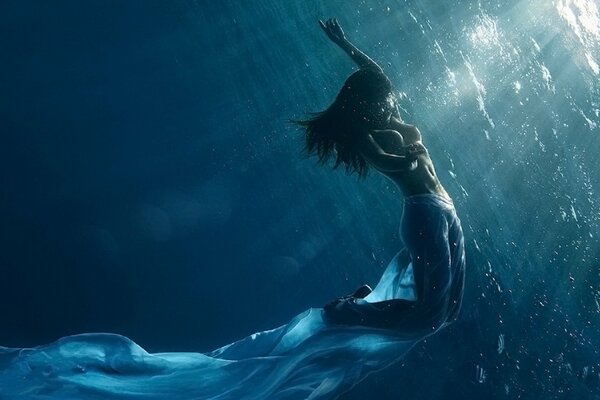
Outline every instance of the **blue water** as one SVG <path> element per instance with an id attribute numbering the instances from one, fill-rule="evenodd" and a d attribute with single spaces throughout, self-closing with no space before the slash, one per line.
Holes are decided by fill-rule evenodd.
<path id="1" fill-rule="evenodd" d="M 386 180 L 373 174 L 364 183 L 318 166 L 302 157 L 300 133 L 286 121 L 327 106 L 354 66 L 322 36 L 315 19 L 336 15 L 350 38 L 382 64 L 397 88 L 405 120 L 420 127 L 442 181 L 456 204 L 466 234 L 468 273 L 461 320 L 416 346 L 400 363 L 367 378 L 342 399 L 379 398 L 443 399 L 454 398 L 596 398 L 600 392 L 599 317 L 600 308 L 599 243 L 600 24 L 599 5 L 591 0 L 429 3 L 416 1 L 323 2 L 293 1 L 213 2 L 11 2 L 0 5 L 1 46 L 4 56 L 0 68 L 1 168 L 0 345 L 11 347 L 28 347 L 48 343 L 66 335 L 85 332 L 113 332 L 127 336 L 148 351 L 208 351 L 252 333 L 281 325 L 306 308 L 319 306 L 365 282 L 375 283 L 399 246 L 397 229 L 402 199 Z"/>

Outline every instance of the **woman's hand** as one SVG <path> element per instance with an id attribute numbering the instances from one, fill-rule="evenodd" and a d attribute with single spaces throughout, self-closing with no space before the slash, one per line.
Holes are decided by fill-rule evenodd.
<path id="1" fill-rule="evenodd" d="M 403 147 L 403 148 L 407 157 L 415 157 L 421 154 L 427 154 L 427 150 L 425 146 L 420 142 L 416 142 L 418 143 L 411 144 Z"/>
<path id="2" fill-rule="evenodd" d="M 360 68 L 371 68 L 382 73 L 384 72 L 379 65 L 365 54 L 348 40 L 336 18 L 331 18 L 324 22 L 320 20 L 318 22 L 321 27 L 330 40 L 344 50 Z"/>
<path id="3" fill-rule="evenodd" d="M 343 31 L 336 18 L 330 18 L 325 22 L 318 20 L 319 24 L 326 34 L 330 40 L 339 45 L 343 43 L 348 42 Z"/>

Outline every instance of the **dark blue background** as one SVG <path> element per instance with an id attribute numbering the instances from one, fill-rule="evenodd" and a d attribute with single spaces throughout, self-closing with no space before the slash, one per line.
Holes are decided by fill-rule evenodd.
<path id="1" fill-rule="evenodd" d="M 397 398 L 400 391 L 414 399 L 517 395 L 530 399 L 561 390 L 556 398 L 587 396 L 598 389 L 599 278 L 598 274 L 599 94 L 598 76 L 585 62 L 586 45 L 599 47 L 591 33 L 588 42 L 579 42 L 551 5 L 460 1 L 453 5 L 378 1 L 349 3 L 345 1 L 171 1 L 3 2 L 0 6 L 0 117 L 2 142 L 0 146 L 0 275 L 0 345 L 32 347 L 75 332 L 104 331 L 125 334 L 150 351 L 206 351 L 253 332 L 278 326 L 308 306 L 319 306 L 365 282 L 374 283 L 399 245 L 397 230 L 402 205 L 400 195 L 384 179 L 373 174 L 364 183 L 318 166 L 302 156 L 301 134 L 287 121 L 326 107 L 354 66 L 320 32 L 315 19 L 337 15 L 350 37 L 381 62 L 403 96 L 403 115 L 421 128 L 443 182 L 455 200 L 467 234 L 468 280 L 462 319 L 445 332 L 419 345 L 400 365 L 367 380 L 348 397 Z M 486 50 L 477 26 L 499 34 Z M 506 350 L 497 352 L 498 335 L 505 336 Z M 484 383 L 477 380 L 478 367 L 487 371 Z M 553 76 L 545 79 L 542 66 Z M 515 91 L 514 80 L 524 87 Z"/>

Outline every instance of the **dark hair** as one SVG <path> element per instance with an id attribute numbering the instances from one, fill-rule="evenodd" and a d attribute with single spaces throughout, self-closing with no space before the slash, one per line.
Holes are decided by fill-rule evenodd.
<path id="1" fill-rule="evenodd" d="M 316 155 L 320 164 L 326 164 L 330 159 L 335 159 L 333 168 L 344 165 L 348 174 L 357 173 L 360 178 L 365 177 L 368 171 L 368 166 L 367 162 L 357 149 L 357 138 L 367 130 L 381 127 L 381 118 L 382 104 L 390 104 L 392 93 L 392 84 L 382 71 L 368 68 L 358 70 L 348 77 L 333 103 L 324 111 L 312 114 L 310 119 L 298 121 L 293 121 L 305 129 L 305 149 L 308 155 Z"/>

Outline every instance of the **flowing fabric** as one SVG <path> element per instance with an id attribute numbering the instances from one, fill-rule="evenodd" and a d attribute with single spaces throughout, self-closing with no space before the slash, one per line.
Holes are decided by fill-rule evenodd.
<path id="1" fill-rule="evenodd" d="M 85 334 L 66 337 L 51 344 L 30 349 L 0 348 L 0 399 L 43 399 L 47 400 L 100 399 L 142 400 L 147 399 L 211 399 L 215 400 L 270 399 L 331 399 L 348 390 L 370 373 L 382 369 L 399 360 L 422 338 L 442 328 L 454 318 L 462 297 L 464 258 L 461 230 L 445 229 L 445 241 L 429 244 L 442 247 L 458 248 L 445 265 L 437 265 L 425 279 L 429 281 L 437 276 L 448 279 L 443 288 L 442 310 L 445 314 L 444 321 L 432 330 L 411 340 L 398 331 L 370 326 L 333 324 L 324 320 L 322 309 L 311 308 L 295 317 L 287 324 L 276 329 L 258 333 L 208 353 L 148 353 L 128 338 L 113 334 Z M 375 289 L 365 300 L 373 304 L 400 299 L 415 302 L 420 290 L 416 284 L 413 263 L 406 263 L 399 253 L 389 264 Z M 405 203 L 405 222 L 410 201 L 428 205 L 417 209 L 428 214 L 414 214 L 429 217 L 419 223 L 439 223 L 441 218 L 461 227 L 454 209 L 434 196 L 410 200 Z M 450 274 L 440 274 L 438 268 L 448 269 Z"/>
<path id="2" fill-rule="evenodd" d="M 394 284 L 381 282 L 373 293 L 363 299 L 350 297 L 326 307 L 326 320 L 331 323 L 350 325 L 360 325 L 393 330 L 396 335 L 408 340 L 418 339 L 436 330 L 441 326 L 455 319 L 461 306 L 464 283 L 465 265 L 464 242 L 462 228 L 451 199 L 439 195 L 424 194 L 406 197 L 400 232 L 406 251 L 404 259 L 411 260 L 413 289 L 416 297 L 408 300 L 394 291 L 402 289 L 401 274 L 385 278 L 399 280 Z"/>

